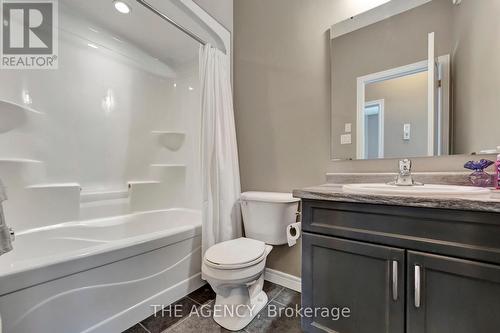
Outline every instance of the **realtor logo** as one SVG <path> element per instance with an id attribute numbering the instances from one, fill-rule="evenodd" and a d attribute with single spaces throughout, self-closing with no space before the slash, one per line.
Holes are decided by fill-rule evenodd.
<path id="1" fill-rule="evenodd" d="M 57 69 L 58 34 L 57 33 L 57 0 L 1 0 L 2 19 L 1 44 L 1 68 L 6 69 Z"/>

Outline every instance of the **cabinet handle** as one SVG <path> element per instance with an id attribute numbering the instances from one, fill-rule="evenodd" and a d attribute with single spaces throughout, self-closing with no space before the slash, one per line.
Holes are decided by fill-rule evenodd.
<path id="1" fill-rule="evenodd" d="M 414 266 L 415 272 L 415 277 L 414 275 L 415 281 L 415 287 L 414 292 L 415 292 L 414 296 L 415 300 L 414 302 L 415 308 L 420 308 L 421 304 L 421 267 L 417 265 Z"/>
<path id="2" fill-rule="evenodd" d="M 398 299 L 398 261 L 394 260 L 393 259 L 392 266 L 392 289 L 393 301 L 397 301 Z"/>

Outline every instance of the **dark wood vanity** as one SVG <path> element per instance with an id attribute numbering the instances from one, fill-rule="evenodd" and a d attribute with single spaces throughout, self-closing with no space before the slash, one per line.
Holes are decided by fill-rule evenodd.
<path id="1" fill-rule="evenodd" d="M 454 202 L 429 199 L 412 199 L 398 198 L 393 203 L 380 197 L 344 196 L 339 192 L 333 197 L 305 190 L 294 193 L 303 199 L 302 300 L 303 308 L 350 308 L 350 316 L 334 320 L 330 317 L 316 316 L 302 318 L 303 329 L 308 332 L 373 333 L 487 333 L 500 332 L 500 201 L 492 204 L 485 202 L 482 211 L 471 211 L 468 205 L 481 205 L 481 202 L 464 201 L 462 209 L 458 209 L 460 200 Z M 394 204 L 397 200 L 402 202 L 398 205 Z"/>

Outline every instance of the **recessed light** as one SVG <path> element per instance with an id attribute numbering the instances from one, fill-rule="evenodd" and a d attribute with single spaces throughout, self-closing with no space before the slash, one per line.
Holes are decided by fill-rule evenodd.
<path id="1" fill-rule="evenodd" d="M 98 46 L 92 43 L 88 43 L 87 45 L 92 48 L 97 49 L 98 49 Z"/>
<path id="2" fill-rule="evenodd" d="M 131 11 L 131 9 L 129 5 L 123 1 L 119 0 L 114 0 L 116 1 L 113 1 L 114 6 L 117 11 L 123 14 L 129 14 Z"/>

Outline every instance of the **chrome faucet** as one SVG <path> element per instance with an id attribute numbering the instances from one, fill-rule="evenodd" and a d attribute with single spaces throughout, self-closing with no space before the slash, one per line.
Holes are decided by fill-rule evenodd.
<path id="1" fill-rule="evenodd" d="M 12 250 L 13 249 L 12 244 L 15 238 L 13 230 L 7 226 L 5 220 L 5 216 L 2 205 L 3 201 L 7 200 L 7 196 L 4 186 L 0 179 L 0 256 Z"/>
<path id="2" fill-rule="evenodd" d="M 412 162 L 408 159 L 404 159 L 399 161 L 399 172 L 395 180 L 395 181 L 388 183 L 389 185 L 404 186 L 423 185 L 423 184 L 415 182 L 413 179 L 411 172 Z"/>

